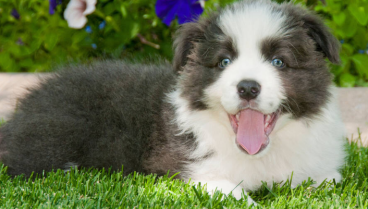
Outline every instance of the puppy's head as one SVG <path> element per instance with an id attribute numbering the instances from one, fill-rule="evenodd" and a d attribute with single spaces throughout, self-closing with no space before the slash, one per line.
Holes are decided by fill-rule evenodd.
<path id="1" fill-rule="evenodd" d="M 338 51 L 339 46 L 337 41 L 316 15 L 300 7 L 289 4 L 278 4 L 265 0 L 259 1 L 240 1 L 208 17 L 200 19 L 198 22 L 185 24 L 177 31 L 174 43 L 175 52 L 174 61 L 174 67 L 180 74 L 180 86 L 183 96 L 189 103 L 191 109 L 199 111 L 211 108 L 221 111 L 226 111 L 229 121 L 237 136 L 237 144 L 250 154 L 257 154 L 269 144 L 268 136 L 272 131 L 280 115 L 289 113 L 295 118 L 312 117 L 318 114 L 323 105 L 327 102 L 329 95 L 328 87 L 331 83 L 331 76 L 326 65 L 325 58 L 329 59 L 332 63 L 339 63 Z"/>

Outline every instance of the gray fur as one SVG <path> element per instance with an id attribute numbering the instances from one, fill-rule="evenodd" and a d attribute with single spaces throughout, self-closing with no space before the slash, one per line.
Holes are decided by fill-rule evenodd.
<path id="1" fill-rule="evenodd" d="M 169 169 L 174 173 L 182 170 L 180 166 L 188 160 L 182 150 L 190 148 L 195 145 L 191 135 L 173 138 L 175 127 L 171 127 L 170 119 L 174 113 L 172 109 L 162 107 L 167 106 L 165 102 L 165 94 L 171 90 L 176 81 L 176 75 L 168 64 L 147 66 L 127 64 L 115 61 L 104 61 L 88 66 L 72 66 L 67 70 L 63 69 L 56 76 L 41 83 L 38 87 L 31 89 L 29 94 L 20 100 L 20 104 L 11 120 L 1 127 L 0 153 L 4 153 L 1 157 L 1 161 L 8 166 L 8 174 L 13 175 L 25 174 L 29 176 L 32 172 L 40 173 L 54 169 L 64 169 L 67 162 L 72 162 L 80 167 L 111 168 L 118 171 L 124 164 L 124 175 L 134 171 L 149 173 L 166 174 Z M 157 158 L 164 160 L 166 164 L 159 162 Z"/>

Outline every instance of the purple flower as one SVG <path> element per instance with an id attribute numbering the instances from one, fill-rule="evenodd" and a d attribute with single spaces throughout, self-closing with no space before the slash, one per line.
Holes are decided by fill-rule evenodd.
<path id="1" fill-rule="evenodd" d="M 49 0 L 49 14 L 52 15 L 55 13 L 55 8 L 56 10 L 57 5 L 61 4 L 62 0 Z"/>
<path id="2" fill-rule="evenodd" d="M 179 24 L 181 24 L 192 21 L 194 19 L 201 14 L 202 14 L 203 10 L 203 9 L 200 3 L 200 0 L 157 0 L 155 7 L 157 16 L 161 18 L 164 24 L 169 25 L 177 16 Z"/>
<path id="3" fill-rule="evenodd" d="M 17 45 L 23 46 L 24 44 L 23 40 L 20 38 L 18 38 L 18 40 L 16 42 Z"/>
<path id="4" fill-rule="evenodd" d="M 20 15 L 16 9 L 12 9 L 11 14 L 14 18 L 19 19 L 20 19 Z"/>

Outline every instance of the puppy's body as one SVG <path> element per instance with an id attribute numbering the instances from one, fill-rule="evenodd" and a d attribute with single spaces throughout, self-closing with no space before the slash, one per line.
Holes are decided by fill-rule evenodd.
<path id="1" fill-rule="evenodd" d="M 168 65 L 153 66 L 131 65 L 120 62 L 101 62 L 88 67 L 76 67 L 44 82 L 21 101 L 16 113 L 0 130 L 0 158 L 9 168 L 9 173 L 15 175 L 59 168 L 66 169 L 71 166 L 120 169 L 123 164 L 125 174 L 135 171 L 161 174 L 180 172 L 179 178 L 207 184 L 207 190 L 212 191 L 216 188 L 240 198 L 242 189 L 255 190 L 261 186 L 261 180 L 268 183 L 284 181 L 293 174 L 293 186 L 311 177 L 319 183 L 326 179 L 340 181 L 341 176 L 338 170 L 344 162 L 344 131 L 325 58 L 338 63 L 338 44 L 319 19 L 305 10 L 290 4 L 277 5 L 268 1 L 245 1 L 239 2 L 195 23 L 186 24 L 178 31 L 175 42 L 174 70 Z M 240 186 L 233 190 L 240 182 Z"/>
<path id="2" fill-rule="evenodd" d="M 174 115 L 174 111 L 165 102 L 164 95 L 172 90 L 175 79 L 174 74 L 170 67 L 166 65 L 155 66 L 127 65 L 123 62 L 105 61 L 107 62 L 96 63 L 87 69 L 79 67 L 74 67 L 43 82 L 40 87 L 35 87 L 29 95 L 19 101 L 21 104 L 11 120 L 1 128 L 1 149 L 3 154 L 1 158 L 5 165 L 9 165 L 8 174 L 17 175 L 24 173 L 28 175 L 32 172 L 40 173 L 44 170 L 49 171 L 53 169 L 69 169 L 70 164 L 74 166 L 119 169 L 124 165 L 124 173 L 135 171 L 149 173 L 153 172 L 164 176 L 169 169 L 173 172 L 180 172 L 180 161 L 187 161 L 178 148 L 185 149 L 179 143 L 188 143 L 178 137 L 170 141 L 164 135 L 175 135 L 177 129 L 171 128 L 169 115 Z M 158 157 L 166 161 L 176 161 L 168 165 L 155 163 L 149 158 L 152 151 L 158 154 L 161 149 L 170 150 L 161 153 Z M 177 141 L 175 146 L 168 148 L 173 142 Z M 193 139 L 189 146 L 194 143 Z M 153 164 L 147 162 L 151 160 Z"/>

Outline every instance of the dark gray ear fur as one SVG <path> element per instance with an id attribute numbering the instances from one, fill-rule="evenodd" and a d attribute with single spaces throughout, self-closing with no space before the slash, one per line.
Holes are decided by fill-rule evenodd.
<path id="1" fill-rule="evenodd" d="M 194 44 L 199 42 L 204 39 L 204 33 L 202 28 L 200 24 L 198 23 L 187 23 L 183 25 L 176 31 L 174 38 L 173 49 L 174 47 L 174 54 L 173 65 L 176 72 L 178 72 L 182 71 L 183 66 L 185 66 L 188 60 L 188 56 L 194 48 Z"/>
<path id="2" fill-rule="evenodd" d="M 326 58 L 327 57 L 332 63 L 336 64 L 340 63 L 339 53 L 340 47 L 340 45 L 338 41 L 331 33 L 329 29 L 317 15 L 313 14 L 307 14 L 302 17 L 304 22 L 303 27 L 307 29 L 308 29 L 308 34 L 317 44 L 317 50 L 323 52 Z"/>
<path id="3" fill-rule="evenodd" d="M 300 5 L 296 5 L 292 2 L 287 2 L 289 3 L 284 3 L 280 5 L 282 10 L 285 12 L 288 17 L 288 21 L 289 26 L 293 26 L 297 25 L 307 30 L 308 36 L 314 40 L 316 44 L 316 50 L 324 54 L 324 56 L 328 58 L 332 63 L 336 64 L 340 63 L 339 53 L 340 49 L 340 44 L 336 38 L 332 34 L 329 29 L 324 23 L 322 19 L 314 12 L 304 8 Z"/>
<path id="4" fill-rule="evenodd" d="M 316 43 L 316 50 L 322 52 L 332 63 L 337 64 L 340 62 L 339 54 L 340 46 L 338 41 L 331 33 L 328 27 L 324 23 L 323 21 L 317 14 L 306 9 L 301 6 L 296 6 L 291 2 L 282 4 L 283 9 L 287 14 L 290 23 L 295 23 L 306 29 L 308 34 Z"/>

